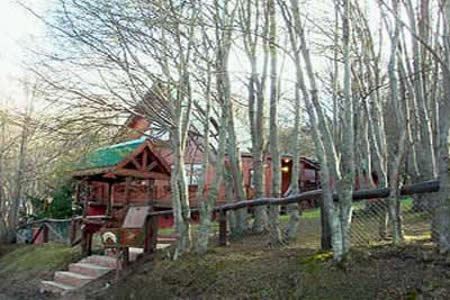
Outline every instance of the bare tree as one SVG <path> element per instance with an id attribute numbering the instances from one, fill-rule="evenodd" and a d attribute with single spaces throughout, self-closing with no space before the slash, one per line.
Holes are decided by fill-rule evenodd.
<path id="1" fill-rule="evenodd" d="M 267 19 L 268 17 L 267 10 L 262 8 L 261 1 L 258 0 L 254 1 L 241 1 L 239 12 L 239 21 L 243 31 L 243 37 L 244 49 L 247 55 L 251 68 L 251 72 L 248 83 L 249 112 L 250 130 L 252 144 L 253 160 L 253 178 L 256 198 L 262 198 L 264 195 L 264 186 L 263 149 L 265 137 L 264 126 L 264 111 L 268 62 L 269 53 L 268 48 L 267 41 L 268 24 Z M 255 220 L 253 224 L 253 231 L 257 232 L 261 232 L 265 230 L 267 226 L 267 213 L 265 208 L 261 207 L 255 207 Z M 260 77 L 258 74 L 258 58 L 257 60 L 258 47 L 261 43 L 264 50 L 262 71 Z M 265 19 L 262 25 L 260 20 L 262 10 Z"/>
<path id="2" fill-rule="evenodd" d="M 270 136 L 269 141 L 271 157 L 272 175 L 272 195 L 277 198 L 281 196 L 281 165 L 278 141 L 278 130 L 279 126 L 278 121 L 278 106 L 279 98 L 277 80 L 278 80 L 277 67 L 277 49 L 276 45 L 277 39 L 276 8 L 274 0 L 268 0 L 267 6 L 269 17 L 269 45 L 271 70 L 270 77 Z M 269 206 L 269 227 L 272 243 L 276 244 L 280 243 L 282 239 L 279 227 L 279 206 Z"/>

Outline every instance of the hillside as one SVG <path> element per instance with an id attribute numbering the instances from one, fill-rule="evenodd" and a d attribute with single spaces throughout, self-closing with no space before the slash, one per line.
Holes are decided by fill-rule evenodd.
<path id="1" fill-rule="evenodd" d="M 277 248 L 261 247 L 266 240 L 266 236 L 251 236 L 244 240 L 233 241 L 231 245 L 225 248 L 213 247 L 205 256 L 188 255 L 177 261 L 172 260 L 162 251 L 154 257 L 145 259 L 118 274 L 114 274 L 84 288 L 80 293 L 70 296 L 70 299 L 219 299 L 227 298 L 238 299 L 326 299 L 332 297 L 336 299 L 417 299 L 422 294 L 425 298 L 444 299 L 450 295 L 450 260 L 435 255 L 427 240 L 417 240 L 399 248 L 377 245 L 366 248 L 360 248 L 352 253 L 352 263 L 342 266 L 336 266 L 330 259 L 330 253 L 322 253 L 296 245 Z M 51 276 L 52 271 L 76 259 L 78 250 L 59 246 L 48 246 L 36 247 L 26 246 L 17 249 L 3 256 L 0 260 L 1 295 L 6 296 L 10 299 L 52 299 L 52 294 L 39 295 L 38 281 Z"/>

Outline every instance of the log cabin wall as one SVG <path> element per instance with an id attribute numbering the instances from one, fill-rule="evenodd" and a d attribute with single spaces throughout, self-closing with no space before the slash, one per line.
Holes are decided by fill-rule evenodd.
<path id="1" fill-rule="evenodd" d="M 170 185 L 169 181 L 163 180 L 155 180 L 151 198 L 148 193 L 147 181 L 134 181 L 130 188 L 129 196 L 131 204 L 146 203 L 152 198 L 155 205 L 163 209 L 171 209 L 171 204 Z M 193 133 L 189 133 L 189 137 L 185 155 L 186 168 L 193 172 L 195 170 L 203 172 L 200 168 L 202 161 L 202 152 L 199 147 L 203 142 L 203 138 L 197 134 Z M 300 186 L 303 191 L 320 188 L 318 167 L 315 163 L 303 157 L 300 162 L 301 165 Z M 130 118 L 127 122 L 128 129 L 122 135 L 122 139 L 127 141 L 139 138 L 143 136 L 142 132 L 149 132 L 151 125 L 148 121 L 138 115 Z M 253 159 L 251 153 L 242 153 L 241 159 L 244 185 L 248 199 L 254 198 L 254 189 L 252 183 L 252 179 Z M 173 163 L 173 159 L 170 142 L 162 140 L 152 141 L 152 150 L 156 152 L 171 166 Z M 285 156 L 282 159 L 282 192 L 284 193 L 289 188 L 292 166 L 292 159 Z M 108 195 L 107 188 L 107 184 L 98 182 L 92 184 L 92 190 L 95 198 L 102 202 L 106 203 Z M 112 196 L 114 204 L 120 204 L 125 202 L 125 183 L 118 183 L 113 185 L 112 192 Z M 189 187 L 189 197 L 191 207 L 198 207 L 200 199 L 196 199 L 197 187 L 196 180 L 193 180 L 192 174 L 188 174 Z M 271 180 L 272 182 L 271 162 L 270 158 L 266 158 L 264 165 L 265 179 L 265 193 L 267 196 L 271 195 Z M 202 196 L 207 197 L 209 188 L 213 180 L 215 169 L 214 164 L 210 164 L 206 169 L 205 186 L 205 192 Z M 219 188 L 218 194 L 217 205 L 223 205 L 226 201 L 225 185 L 223 182 Z"/>

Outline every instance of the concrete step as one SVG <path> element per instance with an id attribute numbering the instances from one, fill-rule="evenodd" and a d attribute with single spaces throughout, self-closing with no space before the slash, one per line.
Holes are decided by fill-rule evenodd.
<path id="1" fill-rule="evenodd" d="M 168 237 L 158 237 L 157 240 L 158 245 L 160 243 L 162 244 L 175 243 L 177 239 L 176 238 Z"/>
<path id="2" fill-rule="evenodd" d="M 105 267 L 113 269 L 117 269 L 118 265 L 117 260 L 117 258 L 112 257 L 108 256 L 96 255 L 92 255 L 79 262 L 83 263 L 87 263 Z"/>
<path id="3" fill-rule="evenodd" d="M 74 286 L 64 284 L 53 281 L 41 281 L 42 286 L 41 289 L 41 293 L 45 291 L 47 291 L 58 294 L 63 295 L 76 289 L 76 287 Z"/>
<path id="4" fill-rule="evenodd" d="M 78 287 L 82 286 L 96 278 L 93 277 L 84 275 L 77 273 L 70 272 L 64 271 L 57 271 L 56 273 L 55 271 L 55 276 L 54 280 L 55 282 L 70 286 Z"/>
<path id="5" fill-rule="evenodd" d="M 159 250 L 160 249 L 164 249 L 172 245 L 173 244 L 157 244 L 157 249 Z"/>
<path id="6" fill-rule="evenodd" d="M 129 258 L 131 262 L 135 261 L 137 260 L 139 256 L 143 254 L 144 250 L 143 248 L 131 247 L 129 249 Z"/>
<path id="7" fill-rule="evenodd" d="M 81 274 L 87 276 L 88 276 L 95 278 L 99 278 L 114 269 L 111 268 L 102 266 L 94 264 L 87 263 L 83 263 L 79 262 L 80 263 L 73 263 L 69 265 L 69 271 L 75 273 Z"/>

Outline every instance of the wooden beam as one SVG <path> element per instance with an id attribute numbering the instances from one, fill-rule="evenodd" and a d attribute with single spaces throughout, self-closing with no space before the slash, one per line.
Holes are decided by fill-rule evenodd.
<path id="1" fill-rule="evenodd" d="M 81 237 L 77 239 L 72 242 L 71 243 L 71 247 L 73 247 L 79 244 L 80 242 L 81 244 L 82 238 Z"/>
<path id="2" fill-rule="evenodd" d="M 127 176 L 136 178 L 141 179 L 150 179 L 169 180 L 171 176 L 162 173 L 147 171 L 144 172 L 135 170 L 125 169 L 119 169 L 115 171 L 114 172 L 114 173 L 120 176 L 122 176 L 127 177 Z"/>
<path id="3" fill-rule="evenodd" d="M 93 175 L 107 173 L 113 169 L 112 167 L 105 167 L 103 168 L 97 168 L 81 170 L 74 171 L 72 174 L 73 177 L 80 177 Z"/>
<path id="4" fill-rule="evenodd" d="M 125 200 L 126 206 L 128 206 L 130 202 L 130 189 L 131 179 L 130 177 L 126 177 L 125 186 Z"/>
<path id="5" fill-rule="evenodd" d="M 143 166 L 139 164 L 135 158 L 134 157 L 130 159 L 130 160 L 136 168 L 138 170 L 142 170 Z"/>
<path id="6" fill-rule="evenodd" d="M 41 225 L 33 237 L 31 241 L 31 244 L 34 244 L 36 240 L 39 236 L 43 230 L 44 226 L 45 225 Z"/>
<path id="7" fill-rule="evenodd" d="M 320 199 L 322 196 L 322 190 L 316 190 L 314 191 L 310 191 L 295 195 L 283 198 L 264 198 L 252 200 L 247 200 L 226 204 L 215 208 L 214 211 L 218 212 L 222 211 L 233 210 L 244 208 L 249 208 L 264 205 L 285 205 L 298 202 L 306 201 L 312 199 Z M 439 191 L 439 181 L 428 181 L 402 187 L 399 194 L 406 196 L 415 194 L 435 192 Z M 379 189 L 365 190 L 355 191 L 352 196 L 354 201 L 379 198 L 386 198 L 389 196 L 390 188 L 381 188 Z M 173 214 L 173 210 L 170 210 L 150 213 L 151 216 L 162 215 L 169 215 Z M 334 201 L 338 201 L 337 193 L 333 195 Z M 198 211 L 198 209 L 191 209 L 191 212 Z"/>
<path id="8" fill-rule="evenodd" d="M 142 156 L 143 154 L 142 161 L 142 170 L 145 170 L 147 168 L 148 158 L 148 151 L 150 151 L 146 148 L 144 148 L 143 152 Z"/>
<path id="9" fill-rule="evenodd" d="M 158 164 L 158 163 L 157 161 L 153 161 L 153 162 L 149 164 L 146 168 L 147 171 L 150 171 L 155 168 Z"/>

